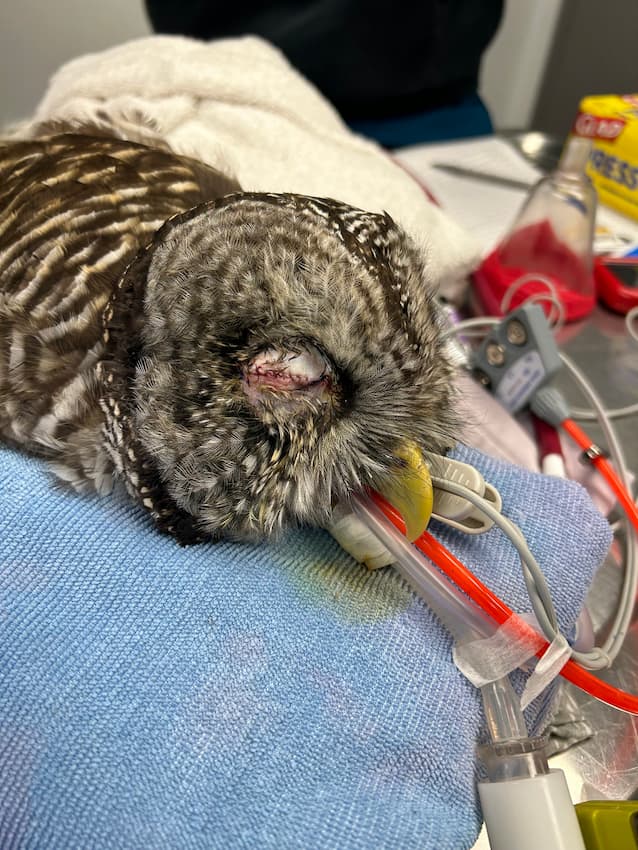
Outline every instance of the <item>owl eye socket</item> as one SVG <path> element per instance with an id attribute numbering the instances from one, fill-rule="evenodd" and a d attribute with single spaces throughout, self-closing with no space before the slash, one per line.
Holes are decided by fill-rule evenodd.
<path id="1" fill-rule="evenodd" d="M 331 384 L 333 373 L 332 367 L 326 356 L 310 343 L 305 342 L 302 344 L 296 343 L 288 350 L 285 346 L 277 347 L 268 347 L 259 352 L 244 369 L 244 379 L 248 389 L 254 392 L 262 390 L 277 392 L 308 392 L 327 389 Z"/>

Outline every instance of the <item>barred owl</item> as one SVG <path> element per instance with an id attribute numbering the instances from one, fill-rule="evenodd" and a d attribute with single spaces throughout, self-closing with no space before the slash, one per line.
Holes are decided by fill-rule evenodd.
<path id="1" fill-rule="evenodd" d="M 152 516 L 158 526 L 184 543 L 224 536 L 243 538 L 267 535 L 294 524 L 324 524 L 334 504 L 364 486 L 381 487 L 402 469 L 401 448 L 406 442 L 438 452 L 453 444 L 451 370 L 431 293 L 425 288 L 423 258 L 388 214 L 370 214 L 330 199 L 244 192 L 235 181 L 202 164 L 135 143 L 70 133 L 0 144 L 0 439 L 48 460 L 57 476 L 75 488 L 108 493 L 117 479 Z"/>

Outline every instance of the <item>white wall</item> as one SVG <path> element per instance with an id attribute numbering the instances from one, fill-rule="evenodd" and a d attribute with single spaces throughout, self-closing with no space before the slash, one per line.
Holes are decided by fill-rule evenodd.
<path id="1" fill-rule="evenodd" d="M 489 110 L 496 129 L 529 129 L 532 115 L 562 4 L 562 0 L 506 0 L 505 11 L 499 31 L 484 56 L 481 72 L 479 90 Z"/>
<path id="2" fill-rule="evenodd" d="M 83 53 L 96 51 L 151 32 L 141 0 L 21 0 L 0 0 L 0 126 L 30 115 L 44 92 L 49 77 L 62 63 Z"/>

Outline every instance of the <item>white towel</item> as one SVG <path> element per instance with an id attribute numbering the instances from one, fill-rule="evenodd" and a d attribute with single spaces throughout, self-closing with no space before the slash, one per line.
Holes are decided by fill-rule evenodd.
<path id="1" fill-rule="evenodd" d="M 120 137 L 151 143 L 160 140 L 176 152 L 197 158 L 236 176 L 244 190 L 290 192 L 335 198 L 369 211 L 388 211 L 414 239 L 427 256 L 428 283 L 449 295 L 459 291 L 468 272 L 479 262 L 480 245 L 427 199 L 422 190 L 379 146 L 350 132 L 334 109 L 310 83 L 294 70 L 277 48 L 254 36 L 205 43 L 181 37 L 151 36 L 73 60 L 56 72 L 31 122 L 20 127 L 19 135 L 37 133 L 38 122 L 59 121 L 113 126 Z"/>

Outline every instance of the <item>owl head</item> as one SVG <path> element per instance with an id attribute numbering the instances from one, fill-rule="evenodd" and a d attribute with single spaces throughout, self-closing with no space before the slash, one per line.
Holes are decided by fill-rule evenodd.
<path id="1" fill-rule="evenodd" d="M 433 299 L 426 287 L 423 260 L 407 236 L 387 214 L 370 214 L 331 200 L 300 196 L 238 193 L 195 208 L 168 221 L 123 275 L 105 314 L 104 355 L 99 372 L 105 443 L 127 487 L 162 527 L 184 542 L 210 537 L 252 537 L 271 534 L 292 525 L 326 523 L 334 504 L 367 485 L 381 490 L 402 473 L 405 443 L 437 453 L 453 445 L 452 374 Z"/>

